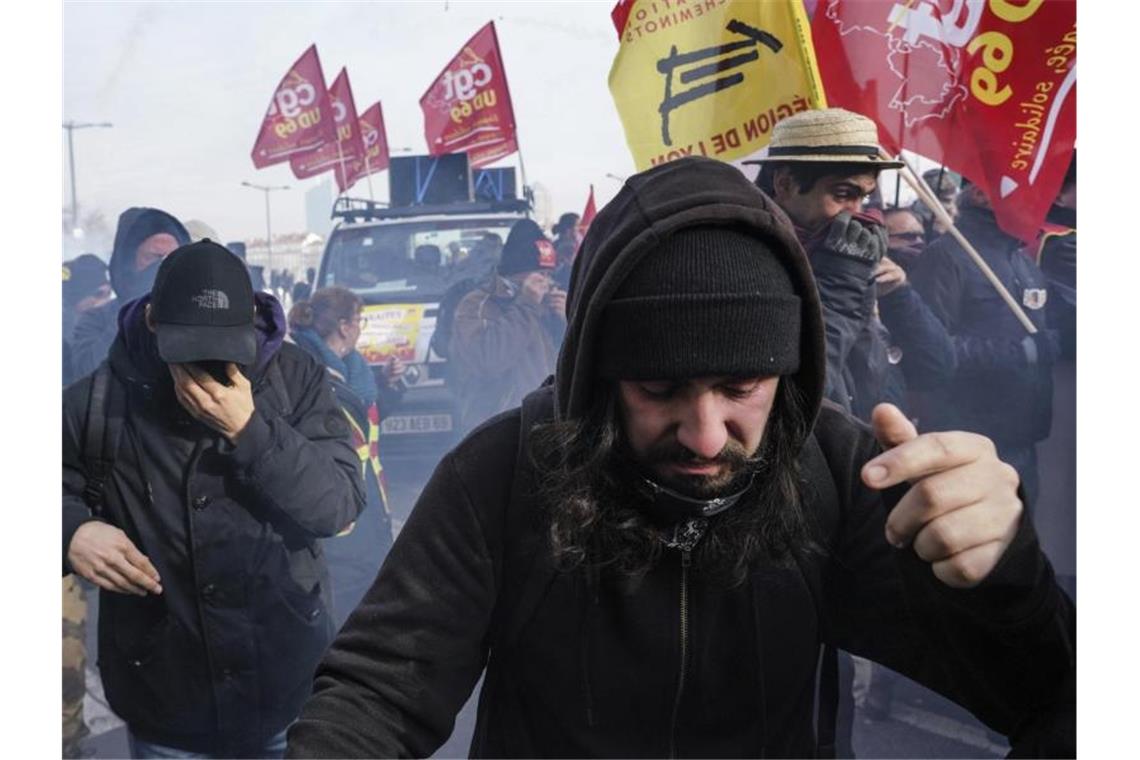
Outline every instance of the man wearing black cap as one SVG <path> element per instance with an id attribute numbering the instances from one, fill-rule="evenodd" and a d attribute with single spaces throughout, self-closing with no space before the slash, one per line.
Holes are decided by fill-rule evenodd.
<path id="1" fill-rule="evenodd" d="M 492 416 L 515 405 L 553 372 L 558 345 L 565 330 L 565 293 L 553 283 L 552 274 L 557 264 L 556 253 L 551 242 L 533 220 L 523 219 L 514 224 L 503 247 L 496 273 L 466 295 L 456 306 L 449 353 L 454 369 L 462 430 L 468 430 Z"/>
<path id="2" fill-rule="evenodd" d="M 190 235 L 180 221 L 167 212 L 155 208 L 133 207 L 120 214 L 109 265 L 110 279 L 116 297 L 105 304 L 83 314 L 75 326 L 72 347 L 72 360 L 75 377 L 81 377 L 93 371 L 106 356 L 118 330 L 116 318 L 122 305 L 147 293 L 152 286 L 160 261 L 175 249 L 190 242 Z"/>
<path id="3" fill-rule="evenodd" d="M 362 484 L 347 425 L 319 366 L 304 351 L 284 342 L 286 323 L 280 305 L 270 295 L 254 295 L 243 263 L 223 247 L 206 239 L 173 251 L 159 266 L 151 293 L 127 304 L 120 314 L 118 335 L 104 364 L 64 392 L 63 527 L 64 573 L 74 572 L 100 587 L 99 668 L 111 709 L 126 721 L 134 757 L 174 756 L 183 751 L 223 757 L 273 757 L 284 752 L 284 732 L 310 690 L 312 669 L 333 635 L 328 574 L 317 538 L 334 535 L 353 521 L 363 506 Z"/>
<path id="4" fill-rule="evenodd" d="M 575 267 L 568 304 L 569 324 L 553 382 L 469 435 L 438 465 L 374 584 L 318 668 L 313 696 L 289 733 L 289 757 L 428 757 L 442 744 L 481 674 L 483 679 L 472 757 L 820 757 L 833 748 L 813 728 L 820 645 L 833 644 L 886 663 L 956 699 L 1011 738 L 1020 753 L 1073 752 L 1075 612 L 1057 587 L 1016 494 L 1016 479 L 983 437 L 960 433 L 920 436 L 894 406 L 876 408 L 873 431 L 822 400 L 826 367 L 824 326 L 812 273 L 787 217 L 732 166 L 703 158 L 684 158 L 633 176 L 591 224 Z"/>

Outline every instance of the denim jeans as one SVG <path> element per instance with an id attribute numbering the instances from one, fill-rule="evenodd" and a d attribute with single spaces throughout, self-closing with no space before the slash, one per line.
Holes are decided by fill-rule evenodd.
<path id="1" fill-rule="evenodd" d="M 131 758 L 195 758 L 234 757 L 229 753 L 217 756 L 205 753 L 199 753 L 152 743 L 140 739 L 128 730 L 128 741 Z M 287 728 L 276 735 L 267 740 L 264 745 L 250 754 L 242 754 L 243 758 L 283 758 L 285 753 Z"/>

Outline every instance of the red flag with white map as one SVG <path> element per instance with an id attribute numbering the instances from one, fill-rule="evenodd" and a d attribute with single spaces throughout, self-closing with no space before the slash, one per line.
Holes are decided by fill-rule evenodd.
<path id="1" fill-rule="evenodd" d="M 903 148 L 947 165 L 987 191 L 1001 229 L 1026 241 L 1034 239 L 1063 181 L 1076 140 L 1076 0 L 906 0 L 819 0 L 812 22 L 812 37 L 828 103 L 875 119 L 883 146 L 896 154 Z"/>

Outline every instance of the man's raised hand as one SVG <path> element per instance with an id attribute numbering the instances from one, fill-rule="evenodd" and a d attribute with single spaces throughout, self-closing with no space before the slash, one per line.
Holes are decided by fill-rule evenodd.
<path id="1" fill-rule="evenodd" d="M 141 553 L 130 539 L 121 529 L 100 521 L 89 521 L 81 525 L 74 534 L 68 548 L 68 562 L 76 573 L 103 589 L 115 592 L 143 596 L 162 593 L 159 574 L 147 557 Z"/>
<path id="2" fill-rule="evenodd" d="M 226 363 L 226 370 L 230 385 L 223 385 L 206 372 L 192 364 L 168 364 L 173 379 L 176 397 L 181 404 L 192 416 L 220 433 L 233 443 L 249 421 L 254 410 L 254 404 L 250 382 L 233 363 Z"/>
<path id="3" fill-rule="evenodd" d="M 862 480 L 870 487 L 881 490 L 907 481 L 911 487 L 887 517 L 886 540 L 898 548 L 911 544 L 920 558 L 931 563 L 935 576 L 951 587 L 966 588 L 979 584 L 993 570 L 1015 535 L 1023 508 L 1016 491 L 1020 480 L 1014 468 L 998 460 L 993 443 L 985 436 L 964 432 L 939 432 L 920 435 L 897 407 L 881 403 L 873 410 L 872 425 L 876 437 L 886 451 L 863 465 Z"/>

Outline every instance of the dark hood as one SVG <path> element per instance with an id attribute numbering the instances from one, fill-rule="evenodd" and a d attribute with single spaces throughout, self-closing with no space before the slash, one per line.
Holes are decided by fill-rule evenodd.
<path id="1" fill-rule="evenodd" d="M 158 379 L 163 380 L 169 377 L 165 363 L 159 356 L 156 337 L 145 325 L 145 309 L 150 300 L 149 293 L 127 303 L 120 309 L 118 317 L 119 332 L 111 351 L 112 360 L 118 370 L 123 371 L 128 378 L 141 382 Z M 282 306 L 275 296 L 258 291 L 255 295 L 255 325 L 258 347 L 257 356 L 254 366 L 246 369 L 245 374 L 255 382 L 271 358 L 281 347 L 287 332 L 287 320 Z"/>
<path id="2" fill-rule="evenodd" d="M 142 207 L 132 207 L 120 215 L 109 265 L 111 284 L 120 302 L 135 299 L 149 292 L 158 268 L 157 262 L 140 273 L 134 270 L 135 255 L 138 247 L 147 237 L 161 233 L 173 235 L 180 246 L 190 243 L 190 237 L 184 226 L 175 217 L 158 209 Z"/>
<path id="3" fill-rule="evenodd" d="M 601 210 L 591 225 L 574 264 L 567 307 L 568 326 L 556 369 L 557 412 L 561 419 L 580 419 L 588 410 L 596 378 L 594 355 L 599 344 L 604 309 L 624 280 L 644 256 L 652 254 L 663 238 L 684 227 L 721 224 L 746 231 L 767 243 L 784 264 L 802 301 L 801 367 L 795 376 L 805 398 L 805 418 L 814 420 L 822 400 L 826 368 L 824 326 L 818 293 L 806 256 L 784 211 L 732 166 L 712 159 L 692 157 L 667 163 L 630 177 L 616 197 Z"/>

